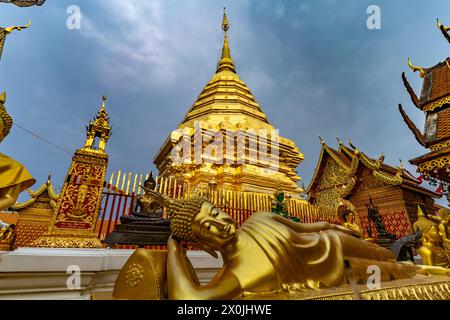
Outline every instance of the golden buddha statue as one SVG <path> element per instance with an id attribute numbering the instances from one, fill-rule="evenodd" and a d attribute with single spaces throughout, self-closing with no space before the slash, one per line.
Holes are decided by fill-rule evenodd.
<path id="1" fill-rule="evenodd" d="M 6 227 L 3 227 L 0 232 L 0 250 L 4 250 L 8 251 L 13 249 L 13 247 L 15 240 L 16 236 L 15 229 L 15 224 L 11 224 Z"/>
<path id="2" fill-rule="evenodd" d="M 12 206 L 16 201 L 20 193 L 33 185 L 36 182 L 23 165 L 9 157 L 1 153 L 0 154 L 0 211 L 4 210 Z M 5 109 L 6 94 L 3 92 L 0 96 L 0 144 L 9 133 L 13 123 L 12 119 Z"/>
<path id="3" fill-rule="evenodd" d="M 150 217 L 158 217 L 158 218 L 162 216 L 162 210 L 161 206 L 155 199 L 147 190 L 154 190 L 156 186 L 156 181 L 154 180 L 152 171 L 149 176 L 144 183 L 144 188 L 143 186 L 144 194 L 137 196 L 135 202 L 135 206 L 134 210 L 133 215 L 139 216 Z"/>
<path id="4" fill-rule="evenodd" d="M 397 263 L 392 252 L 378 245 L 356 238 L 353 231 L 341 226 L 324 222 L 305 224 L 292 221 L 272 212 L 256 212 L 237 229 L 235 221 L 226 213 L 202 198 L 194 198 L 183 200 L 174 200 L 155 192 L 151 192 L 158 201 L 169 209 L 172 233 L 167 244 L 167 290 L 169 299 L 231 299 L 238 298 L 254 293 L 280 292 L 293 289 L 298 290 L 326 288 L 344 284 L 348 279 L 345 275 L 344 264 L 348 262 L 352 268 L 351 274 L 354 281 L 361 283 L 367 282 L 367 266 L 378 265 L 381 271 L 381 281 L 413 277 L 421 268 L 417 266 Z M 224 264 L 222 268 L 208 285 L 201 286 L 194 270 L 186 254 L 181 242 L 192 243 L 217 257 L 217 250 L 222 256 Z"/>
<path id="5" fill-rule="evenodd" d="M 446 268 L 450 268 L 450 261 L 445 250 L 440 246 L 442 239 L 441 235 L 439 233 L 438 227 L 434 225 L 423 235 L 422 240 L 422 245 L 419 250 L 419 254 L 420 254 L 425 265 L 433 266 L 437 266 Z"/>
<path id="6" fill-rule="evenodd" d="M 353 231 L 359 235 L 361 235 L 361 230 L 355 220 L 355 216 L 354 212 L 350 210 L 346 210 L 343 214 L 343 218 L 345 222 L 342 225 L 348 229 Z"/>
<path id="7" fill-rule="evenodd" d="M 431 220 L 443 221 L 436 217 L 430 216 L 430 220 L 424 213 L 420 206 L 418 206 L 418 220 L 413 225 L 413 230 L 422 232 L 421 246 L 419 249 L 419 253 L 425 265 L 434 266 L 438 266 L 446 268 L 450 267 L 449 258 L 445 250 L 442 246 L 443 238 L 441 230 L 445 229 L 445 221 L 442 226 Z"/>
<path id="8" fill-rule="evenodd" d="M 427 217 L 420 206 L 418 205 L 417 215 L 418 217 L 417 221 L 413 224 L 413 231 L 419 231 L 423 234 L 422 235 L 429 231 L 433 226 L 437 226 L 437 223 L 434 222 L 427 218 Z"/>

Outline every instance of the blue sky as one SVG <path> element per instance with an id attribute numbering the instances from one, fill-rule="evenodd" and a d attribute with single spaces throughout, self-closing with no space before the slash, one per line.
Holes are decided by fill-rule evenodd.
<path id="1" fill-rule="evenodd" d="M 416 92 L 420 92 L 421 79 L 407 68 L 408 56 L 417 65 L 429 67 L 448 57 L 448 45 L 436 27 L 436 17 L 450 26 L 450 1 L 393 0 L 385 1 L 322 0 L 316 1 L 241 0 L 229 1 L 193 0 L 185 1 L 99 0 L 85 1 L 47 0 L 43 7 L 20 8 L 0 3 L 0 24 L 4 26 L 24 24 L 31 18 L 34 25 L 29 29 L 8 36 L 0 66 L 0 89 L 8 92 L 7 108 L 17 123 L 71 152 L 82 146 L 85 139 L 84 127 L 100 107 L 102 94 L 108 95 L 107 108 L 111 117 L 113 134 L 107 145 L 110 160 L 108 172 L 120 170 L 142 173 L 153 169 L 153 157 L 170 132 L 175 129 L 202 89 L 212 76 L 219 57 L 222 41 L 221 21 L 223 6 L 227 7 L 230 25 L 230 47 L 239 75 L 246 82 L 271 122 L 282 135 L 294 140 L 305 156 L 305 160 L 297 169 L 307 186 L 311 178 L 320 152 L 319 133 L 331 146 L 336 146 L 336 134 L 345 140 L 349 139 L 363 151 L 374 157 L 384 151 L 387 164 L 398 165 L 399 159 L 408 160 L 426 152 L 415 140 L 398 113 L 397 104 L 401 103 L 419 128 L 423 128 L 424 117 L 412 104 L 402 84 L 401 73 L 405 71 Z M 11 133 L 0 146 L 0 151 L 24 163 L 41 185 L 51 171 L 54 184 L 60 187 L 71 161 L 71 156 L 42 142 L 15 126 Z M 78 5 L 82 11 L 81 30 L 70 30 L 66 27 L 67 9 L 71 5 Z M 381 7 L 381 30 L 368 30 L 366 8 L 373 3 Z M 416 169 L 407 163 L 407 168 L 414 173 Z"/>

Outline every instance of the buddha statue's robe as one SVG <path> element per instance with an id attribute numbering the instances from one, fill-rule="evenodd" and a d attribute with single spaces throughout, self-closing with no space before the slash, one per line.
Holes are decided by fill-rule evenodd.
<path id="1" fill-rule="evenodd" d="M 9 187 L 20 184 L 20 192 L 21 192 L 32 186 L 35 182 L 35 180 L 28 171 L 22 164 L 7 156 L 1 153 L 0 154 L 0 190 Z"/>
<path id="2" fill-rule="evenodd" d="M 352 223 L 346 222 L 342 225 L 345 227 L 356 232 L 356 233 L 361 234 L 361 231 L 359 227 L 356 223 Z"/>
<path id="3" fill-rule="evenodd" d="M 344 260 L 348 260 L 351 264 L 355 280 L 359 282 L 365 281 L 369 275 L 366 268 L 371 265 L 378 265 L 382 272 L 381 277 L 382 281 L 398 278 L 405 278 L 413 276 L 417 267 L 397 264 L 392 252 L 376 244 L 358 239 L 343 227 L 323 222 L 309 224 L 297 223 L 278 215 L 267 212 L 256 212 L 242 224 L 238 232 L 238 242 L 247 241 L 241 248 L 241 253 L 234 256 L 231 260 L 247 255 L 247 260 L 251 261 L 251 256 L 263 253 L 271 265 L 279 281 L 279 287 L 287 288 L 291 285 L 301 288 L 315 288 L 336 286 L 345 282 L 344 273 Z M 233 272 L 240 283 L 242 289 L 250 292 L 261 291 L 256 284 L 248 274 L 253 272 L 257 274 L 267 268 L 263 266 L 261 258 L 253 270 L 248 270 L 249 265 L 245 263 L 236 264 Z M 234 263 L 230 260 L 228 265 Z M 258 275 L 263 278 L 263 273 Z"/>

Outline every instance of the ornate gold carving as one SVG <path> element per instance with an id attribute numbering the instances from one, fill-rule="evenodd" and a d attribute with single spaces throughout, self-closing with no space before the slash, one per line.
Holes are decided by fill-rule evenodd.
<path id="1" fill-rule="evenodd" d="M 41 208 L 46 208 L 45 203 L 39 203 L 42 202 L 49 202 L 51 206 L 54 210 L 56 208 L 58 199 L 59 199 L 59 195 L 55 193 L 53 186 L 50 181 L 50 176 L 48 181 L 35 191 L 28 189 L 28 193 L 32 197 L 26 201 L 19 203 L 17 202 L 11 207 L 16 210 L 20 210 L 30 206 L 35 205 L 32 207 Z M 48 198 L 45 194 L 46 190 L 48 194 Z"/>
<path id="2" fill-rule="evenodd" d="M 342 195 L 346 193 L 350 187 L 356 183 L 356 179 L 352 181 L 348 174 L 348 171 L 343 168 L 332 158 L 327 161 L 325 166 L 324 171 L 319 181 L 317 189 L 318 191 L 316 200 L 316 204 L 320 206 L 337 208 L 341 201 Z M 343 187 L 343 191 L 339 192 L 339 189 Z"/>
<path id="3" fill-rule="evenodd" d="M 64 233 L 59 234 L 53 234 L 49 236 L 42 236 L 35 240 L 32 244 L 33 247 L 39 247 L 62 248 L 101 248 L 102 246 L 101 241 L 94 236 L 90 238 L 84 236 L 80 237 L 70 236 Z"/>
<path id="4" fill-rule="evenodd" d="M 423 107 L 423 111 L 427 112 L 431 112 L 438 108 L 439 108 L 446 104 L 450 104 L 450 95 L 448 96 L 446 96 L 436 101 L 432 102 L 428 104 Z"/>
<path id="5" fill-rule="evenodd" d="M 418 165 L 418 171 L 422 173 L 432 171 L 435 169 L 439 169 L 444 168 L 450 166 L 450 156 L 443 156 L 423 163 Z"/>
<path id="6" fill-rule="evenodd" d="M 84 147 L 76 151 L 66 177 L 59 199 L 58 206 L 53 215 L 48 232 L 33 242 L 32 245 L 40 247 L 62 247 L 95 248 L 103 247 L 101 243 L 94 232 L 95 225 L 97 220 L 101 202 L 101 194 L 106 173 L 108 155 L 104 151 L 106 142 L 109 137 L 111 128 L 108 124 L 108 117 L 105 108 L 105 102 L 106 98 L 104 97 L 103 105 L 97 115 L 87 128 L 87 133 L 88 139 Z M 95 137 L 100 137 L 99 149 L 95 149 L 94 141 Z"/>
<path id="7" fill-rule="evenodd" d="M 423 284 L 404 286 L 395 286 L 383 288 L 375 290 L 365 290 L 360 292 L 361 298 L 363 300 L 448 300 L 450 296 L 450 281 L 444 281 L 430 284 Z M 347 293 L 345 294 L 334 294 L 315 297 L 305 300 L 351 300 L 355 299 L 355 293 Z"/>
<path id="8" fill-rule="evenodd" d="M 400 185 L 403 183 L 403 179 L 398 174 L 394 176 L 392 175 L 387 174 L 380 171 L 373 171 L 373 174 L 375 178 L 384 183 L 390 185 Z"/>
<path id="9" fill-rule="evenodd" d="M 450 140 L 446 140 L 448 141 L 440 142 L 442 143 L 435 144 L 429 147 L 430 150 L 432 151 L 436 151 L 444 148 L 450 146 Z"/>
<path id="10" fill-rule="evenodd" d="M 364 153 L 361 153 L 361 161 L 365 166 L 371 170 L 375 171 L 379 170 L 384 160 L 384 156 L 382 153 L 379 158 L 380 159 L 375 160 L 375 161 L 366 156 Z"/>
<path id="11" fill-rule="evenodd" d="M 140 264 L 135 263 L 131 265 L 130 265 L 126 274 L 126 283 L 131 287 L 135 287 L 138 283 L 142 281 L 144 277 L 144 269 L 142 265 Z"/>

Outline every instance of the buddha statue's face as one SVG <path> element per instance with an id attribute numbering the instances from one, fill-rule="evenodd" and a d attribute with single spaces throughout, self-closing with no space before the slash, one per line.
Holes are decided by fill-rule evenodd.
<path id="1" fill-rule="evenodd" d="M 192 230 L 194 234 L 200 242 L 215 250 L 220 250 L 232 243 L 236 235 L 236 224 L 230 215 L 214 206 L 213 204 L 206 202 L 202 206 L 200 212 L 195 217 L 192 222 Z"/>
<path id="2" fill-rule="evenodd" d="M 355 219 L 354 212 L 353 214 L 352 212 L 348 214 L 346 218 L 346 221 L 349 223 L 354 223 Z"/>

